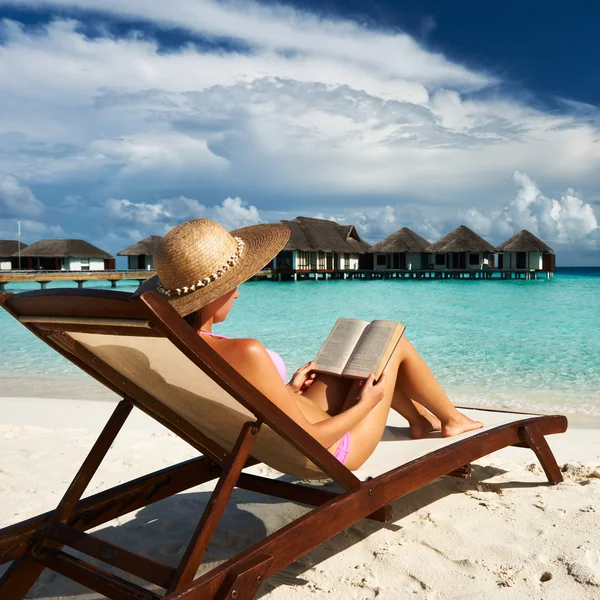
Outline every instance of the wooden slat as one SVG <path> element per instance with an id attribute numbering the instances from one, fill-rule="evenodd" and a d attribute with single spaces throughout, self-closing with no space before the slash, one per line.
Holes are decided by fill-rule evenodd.
<path id="1" fill-rule="evenodd" d="M 61 522 L 66 522 L 72 514 L 81 497 L 129 415 L 133 407 L 133 403 L 126 398 L 119 403 L 72 481 L 49 522 L 49 526 Z"/>
<path id="2" fill-rule="evenodd" d="M 172 591 L 192 581 L 206 551 L 235 486 L 239 476 L 249 456 L 261 426 L 258 422 L 247 422 L 242 428 L 230 457 L 208 502 L 190 541 L 178 568 L 169 585 L 168 591 Z"/>
<path id="3" fill-rule="evenodd" d="M 78 357 L 74 355 L 60 342 L 58 338 L 52 338 L 48 332 L 41 330 L 35 326 L 30 324 L 23 324 L 26 328 L 42 341 L 50 346 L 59 354 L 68 360 L 119 396 L 124 397 L 126 394 L 117 386 L 103 377 Z M 21 315 L 17 313 L 15 309 L 11 307 L 11 301 L 14 301 L 15 296 L 11 293 L 2 293 L 0 296 L 0 303 L 7 312 L 17 320 Z M 39 292 L 31 292 L 34 294 Z M 18 294 L 19 297 L 23 294 Z"/>
<path id="4" fill-rule="evenodd" d="M 264 557 L 262 556 L 251 560 L 230 572 L 215 596 L 215 600 L 236 600 L 251 599 L 255 598 L 257 592 L 264 580 L 273 558 L 269 556 Z"/>
<path id="5" fill-rule="evenodd" d="M 91 565 L 66 553 L 58 551 L 49 551 L 37 558 L 46 566 L 64 576 L 106 596 L 114 600 L 159 600 L 159 596 L 144 588 L 115 575 Z"/>
<path id="6" fill-rule="evenodd" d="M 144 580 L 166 588 L 174 573 L 173 569 L 146 557 L 134 553 L 114 544 L 107 542 L 89 534 L 84 533 L 63 524 L 57 523 L 51 529 L 48 534 L 49 538 L 103 562 L 117 567 Z"/>
<path id="7" fill-rule="evenodd" d="M 146 319 L 129 319 L 117 318 L 113 319 L 101 318 L 87 318 L 77 317 L 55 316 L 32 316 L 26 315 L 17 317 L 21 323 L 61 324 L 62 325 L 86 325 L 123 327 L 152 328 L 151 322 Z"/>
<path id="8" fill-rule="evenodd" d="M 93 318 L 152 319 L 151 313 L 129 293 L 114 291 L 91 289 L 68 289 L 62 288 L 19 293 L 9 298 L 6 303 L 8 309 L 19 316 L 55 316 Z"/>
<path id="9" fill-rule="evenodd" d="M 335 498 L 340 495 L 339 493 L 299 484 L 294 484 L 287 482 L 267 478 L 247 473 L 240 473 L 236 487 L 255 492 L 276 497 L 311 506 L 319 506 Z M 390 506 L 385 506 L 366 517 L 368 519 L 380 522 L 384 522 L 388 521 L 391 514 Z"/>
<path id="10" fill-rule="evenodd" d="M 246 473 L 242 473 L 239 478 L 237 483 L 237 487 L 251 491 L 292 501 L 313 506 L 318 506 L 338 496 L 338 493 L 318 488 L 271 479 L 266 478 Z"/>
<path id="11" fill-rule="evenodd" d="M 42 530 L 33 541 L 31 552 L 34 557 L 42 546 L 47 550 L 49 544 L 51 548 L 61 549 L 61 545 L 47 540 L 46 536 L 50 528 L 56 523 L 65 522 L 72 513 L 74 509 L 113 442 L 133 407 L 132 401 L 123 400 L 117 406 L 68 488 L 56 509 L 50 517 Z M 36 564 L 28 564 L 26 560 L 22 563 L 28 565 L 24 573 L 20 562 L 15 571 L 3 578 L 0 590 L 0 597 L 9 589 L 14 586 L 13 581 L 21 580 L 26 577 L 30 581 L 36 579 L 43 570 L 39 560 Z"/>
<path id="12" fill-rule="evenodd" d="M 37 561 L 29 554 L 27 554 L 14 561 L 0 579 L 0 600 L 22 600 L 41 574 L 45 567 Z"/>
<path id="13" fill-rule="evenodd" d="M 98 526 L 118 517 L 203 483 L 216 479 L 221 471 L 212 461 L 205 457 L 199 457 L 147 475 L 86 498 L 79 502 L 68 521 L 69 525 L 79 530 L 87 530 Z M 0 565 L 18 558 L 26 552 L 33 537 L 44 528 L 54 510 L 0 530 Z"/>

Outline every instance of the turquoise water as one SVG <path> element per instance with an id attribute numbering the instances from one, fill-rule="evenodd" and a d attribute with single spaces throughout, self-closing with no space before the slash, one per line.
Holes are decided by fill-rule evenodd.
<path id="1" fill-rule="evenodd" d="M 249 282 L 243 285 L 228 320 L 215 328 L 215 332 L 230 336 L 255 337 L 282 355 L 290 373 L 298 366 L 313 357 L 338 317 L 399 320 L 406 325 L 408 337 L 427 362 L 455 402 L 596 414 L 600 414 L 600 269 L 563 269 L 551 280 L 525 281 L 418 281 L 400 280 L 350 281 Z M 28 378 L 33 373 L 54 383 L 67 377 L 71 381 L 85 377 L 1 310 L 2 349 L 0 378 Z M 120 292 L 135 289 L 119 285 Z"/>

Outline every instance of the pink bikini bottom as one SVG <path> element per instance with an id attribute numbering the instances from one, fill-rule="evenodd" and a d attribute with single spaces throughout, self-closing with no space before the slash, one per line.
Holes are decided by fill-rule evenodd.
<path id="1" fill-rule="evenodd" d="M 349 454 L 350 448 L 350 432 L 347 432 L 341 439 L 335 451 L 333 456 L 337 459 L 344 465 Z"/>

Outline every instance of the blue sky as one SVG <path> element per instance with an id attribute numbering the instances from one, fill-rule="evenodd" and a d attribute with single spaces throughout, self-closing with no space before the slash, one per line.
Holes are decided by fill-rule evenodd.
<path id="1" fill-rule="evenodd" d="M 305 215 L 353 223 L 368 241 L 376 242 L 405 225 L 433 241 L 463 222 L 495 244 L 525 227 L 554 247 L 561 265 L 600 265 L 600 30 L 600 8 L 590 3 L 437 1 L 367 2 L 332 0 L 295 3 L 199 0 L 172 0 L 168 2 L 102 0 L 0 1 L 0 239 L 15 238 L 16 219 L 21 219 L 25 242 L 48 237 L 83 237 L 113 253 L 148 235 L 161 234 L 184 219 L 210 217 L 230 228 Z"/>

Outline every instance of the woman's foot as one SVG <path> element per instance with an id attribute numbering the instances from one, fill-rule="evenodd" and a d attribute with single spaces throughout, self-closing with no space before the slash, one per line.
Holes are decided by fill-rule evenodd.
<path id="1" fill-rule="evenodd" d="M 470 431 L 478 429 L 485 425 L 481 422 L 472 420 L 465 415 L 457 411 L 456 416 L 441 424 L 441 433 L 442 437 L 451 437 Z"/>
<path id="2" fill-rule="evenodd" d="M 414 403 L 415 407 L 421 416 L 425 418 L 430 424 L 432 428 L 432 431 L 440 431 L 442 426 L 440 419 L 435 416 L 421 405 L 417 403 Z"/>
<path id="3" fill-rule="evenodd" d="M 410 429 L 410 434 L 413 439 L 422 439 L 428 434 L 433 431 L 439 431 L 441 427 L 440 421 L 432 415 L 431 419 L 421 414 L 418 419 L 414 420 L 409 423 Z M 433 421 L 437 421 L 437 427 L 435 422 Z"/>

